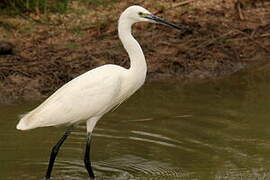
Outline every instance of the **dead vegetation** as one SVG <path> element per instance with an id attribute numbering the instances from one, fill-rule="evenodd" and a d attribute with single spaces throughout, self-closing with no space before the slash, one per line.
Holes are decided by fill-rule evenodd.
<path id="1" fill-rule="evenodd" d="M 270 2 L 255 2 L 256 6 L 243 3 L 240 7 L 244 19 L 239 16 L 239 9 L 236 1 L 214 0 L 207 1 L 199 0 L 175 1 L 151 1 L 135 1 L 135 4 L 139 4 L 175 23 L 180 24 L 193 30 L 193 34 L 187 34 L 162 26 L 150 24 L 137 24 L 134 28 L 134 34 L 142 46 L 148 62 L 148 74 L 147 81 L 194 79 L 220 77 L 237 71 L 250 64 L 257 63 L 264 64 L 270 62 Z M 134 3 L 134 1 L 116 2 L 106 6 L 90 7 L 83 6 L 73 0 L 69 12 L 62 14 L 28 14 L 26 18 L 0 15 L 0 40 L 8 41 L 16 46 L 12 55 L 0 55 L 0 88 L 2 100 L 21 98 L 26 99 L 35 99 L 45 97 L 71 79 L 86 71 L 102 64 L 113 63 L 128 67 L 129 63 L 127 55 L 118 39 L 117 32 L 117 19 L 122 10 Z"/>

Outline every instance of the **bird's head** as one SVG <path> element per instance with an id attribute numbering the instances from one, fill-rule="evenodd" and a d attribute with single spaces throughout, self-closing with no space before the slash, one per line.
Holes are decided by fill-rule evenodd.
<path id="1" fill-rule="evenodd" d="M 142 7 L 137 5 L 134 5 L 129 7 L 122 13 L 121 17 L 124 17 L 129 20 L 133 23 L 147 21 L 151 21 L 148 19 L 144 18 L 144 16 L 152 14 L 149 11 Z"/>
<path id="2" fill-rule="evenodd" d="M 150 22 L 164 24 L 173 27 L 177 29 L 179 29 L 183 31 L 187 31 L 187 29 L 174 24 L 160 18 L 154 15 L 144 8 L 140 6 L 136 5 L 134 5 L 129 7 L 121 14 L 120 19 L 124 19 L 129 21 L 132 25 L 133 24 L 137 22 Z"/>

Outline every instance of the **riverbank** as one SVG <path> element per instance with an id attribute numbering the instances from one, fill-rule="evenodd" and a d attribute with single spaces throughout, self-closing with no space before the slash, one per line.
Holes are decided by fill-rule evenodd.
<path id="1" fill-rule="evenodd" d="M 223 2 L 219 0 L 201 1 L 172 2 L 164 1 L 136 1 L 136 4 L 140 4 L 156 14 L 176 24 L 180 24 L 193 30 L 192 34 L 186 34 L 162 25 L 141 23 L 134 26 L 134 35 L 143 48 L 148 63 L 148 72 L 147 81 L 171 81 L 216 78 L 225 76 L 255 64 L 265 64 L 270 62 L 270 3 L 265 1 L 254 4 L 244 3 L 240 6 L 241 10 L 235 8 L 234 0 Z M 0 40 L 8 41 L 14 45 L 13 54 L 0 55 L 0 92 L 2 101 L 12 101 L 17 99 L 30 100 L 45 98 L 62 85 L 70 80 L 86 71 L 98 66 L 109 63 L 117 64 L 122 66 L 129 67 L 128 57 L 117 37 L 117 20 L 120 14 L 125 8 L 134 3 L 134 1 L 114 2 L 107 5 L 93 6 L 84 6 L 72 0 L 68 11 L 63 14 L 50 13 L 46 14 L 27 14 L 27 16 L 14 16 L 0 15 Z"/>

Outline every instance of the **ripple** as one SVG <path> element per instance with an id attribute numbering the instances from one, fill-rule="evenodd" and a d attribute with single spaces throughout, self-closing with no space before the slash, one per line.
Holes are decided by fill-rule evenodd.
<path id="1" fill-rule="evenodd" d="M 183 142 L 166 136 L 159 134 L 152 133 L 143 131 L 138 131 L 132 130 L 134 131 L 130 131 L 134 134 L 139 135 L 142 137 L 132 136 L 127 137 L 132 140 L 140 141 L 157 144 L 160 145 L 170 147 L 180 149 L 189 152 L 194 152 L 194 150 L 186 147 L 185 146 Z M 156 139 L 153 139 L 154 138 Z"/>
<path id="2" fill-rule="evenodd" d="M 183 141 L 177 140 L 167 136 L 150 132 L 134 130 L 129 131 L 122 135 L 119 131 L 112 129 L 110 129 L 96 128 L 94 133 L 93 134 L 94 137 L 101 137 L 111 139 L 124 139 L 136 141 L 140 141 L 168 147 L 180 149 L 189 152 L 194 152 L 194 149 L 189 148 L 185 146 Z M 71 134 L 75 135 L 71 138 L 74 141 L 78 140 L 83 141 L 85 141 L 85 133 L 81 131 L 75 131 Z M 81 126 L 80 125 L 80 129 L 85 127 Z"/>
<path id="3" fill-rule="evenodd" d="M 126 177 L 133 178 L 137 179 L 137 177 L 156 177 L 154 176 L 161 177 L 183 177 L 183 173 L 180 169 L 172 167 L 168 164 L 163 162 L 150 160 L 140 157 L 132 155 L 124 155 L 124 156 L 113 158 L 106 161 L 101 162 L 97 162 L 97 166 L 96 167 L 98 171 L 102 171 L 105 173 L 109 173 L 107 172 L 114 173 L 116 172 L 120 174 L 118 174 L 117 178 L 122 177 Z"/>
<path id="4" fill-rule="evenodd" d="M 149 160 L 144 158 L 132 155 L 124 155 L 101 161 L 93 162 L 93 167 L 98 179 L 113 179 L 118 180 L 141 179 L 169 179 L 189 176 L 191 173 L 185 173 L 179 168 L 172 167 L 170 164 L 158 161 Z M 53 179 L 62 180 L 81 180 L 89 177 L 86 171 L 82 160 L 66 160 L 60 159 L 55 162 L 55 166 L 53 172 Z M 39 166 L 42 165 L 45 172 L 47 166 L 47 162 L 43 162 L 31 163 L 32 165 L 35 164 Z M 25 179 L 35 179 L 38 177 L 32 177 L 25 175 Z"/>
<path id="5" fill-rule="evenodd" d="M 155 119 L 153 118 L 142 118 L 142 119 L 128 120 L 128 122 L 139 122 L 152 121 Z"/>

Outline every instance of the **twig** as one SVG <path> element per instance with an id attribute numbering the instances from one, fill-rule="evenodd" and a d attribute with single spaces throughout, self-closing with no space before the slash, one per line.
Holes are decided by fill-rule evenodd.
<path id="1" fill-rule="evenodd" d="M 197 47 L 204 47 L 209 45 L 215 42 L 228 36 L 229 34 L 230 36 L 233 32 L 234 31 L 230 31 L 226 33 L 221 35 L 218 37 L 204 42 L 198 45 Z"/>
<path id="2" fill-rule="evenodd" d="M 265 34 L 253 36 L 252 38 L 260 38 L 269 37 L 270 35 L 270 33 L 265 33 Z M 246 37 L 241 37 L 237 38 L 227 39 L 230 41 L 239 40 L 243 40 L 250 39 L 250 37 L 248 37 L 244 36 Z"/>
<path id="3" fill-rule="evenodd" d="M 171 8 L 176 8 L 177 7 L 186 5 L 196 0 L 187 0 L 182 2 L 181 2 L 173 5 Z"/>
<path id="4" fill-rule="evenodd" d="M 260 35 L 260 37 L 266 37 L 270 36 L 270 33 L 268 33 Z"/>
<path id="5" fill-rule="evenodd" d="M 241 2 L 238 1 L 240 0 L 236 0 L 235 2 L 235 6 L 237 11 L 239 15 L 240 20 L 244 20 L 245 19 L 241 8 Z"/>
<path id="6" fill-rule="evenodd" d="M 183 1 L 179 3 L 174 4 L 169 8 L 165 10 L 170 10 L 174 8 L 178 8 L 177 7 L 186 5 L 194 1 L 197 1 L 195 0 L 185 0 L 187 1 Z M 156 11 L 154 11 L 153 14 L 158 14 L 162 12 L 163 11 L 158 10 Z"/>
<path id="7" fill-rule="evenodd" d="M 265 50 L 266 52 L 270 53 L 270 50 L 264 46 L 254 39 L 245 33 L 241 31 L 236 29 L 237 32 L 243 35 L 249 39 L 253 42 L 258 46 Z"/>

